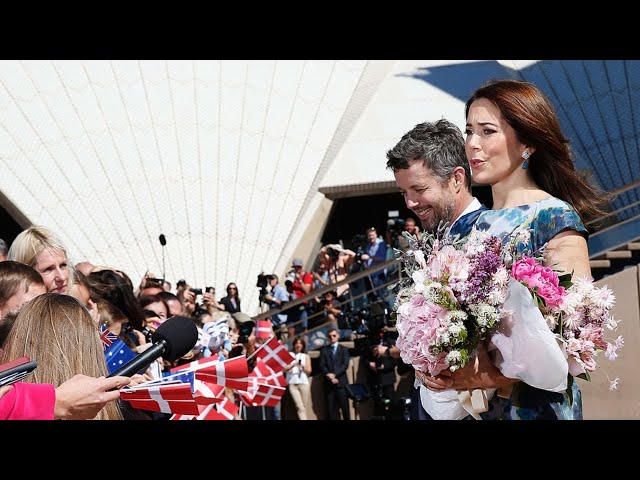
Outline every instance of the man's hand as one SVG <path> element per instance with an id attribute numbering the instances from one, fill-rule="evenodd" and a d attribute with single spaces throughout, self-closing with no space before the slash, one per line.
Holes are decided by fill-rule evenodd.
<path id="1" fill-rule="evenodd" d="M 118 388 L 130 384 L 130 378 L 123 376 L 93 378 L 79 373 L 55 389 L 56 396 L 54 414 L 54 419 L 72 419 L 76 420 L 93 419 L 107 402 L 117 400 L 120 395 Z"/>

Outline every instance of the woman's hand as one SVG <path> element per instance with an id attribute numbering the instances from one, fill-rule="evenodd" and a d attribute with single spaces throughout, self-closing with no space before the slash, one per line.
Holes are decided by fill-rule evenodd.
<path id="1" fill-rule="evenodd" d="M 451 387 L 452 383 L 451 379 L 444 377 L 439 375 L 434 377 L 427 374 L 418 370 L 415 370 L 415 378 L 423 384 L 427 388 L 433 391 L 441 391 Z"/>
<path id="2" fill-rule="evenodd" d="M 450 387 L 460 391 L 463 390 L 472 390 L 478 388 L 484 389 L 493 388 L 499 388 L 514 383 L 518 380 L 503 376 L 498 368 L 494 366 L 488 354 L 487 349 L 485 344 L 481 342 L 478 346 L 476 356 L 469 361 L 464 367 L 453 372 L 447 369 L 442 372 L 437 376 L 450 381 Z"/>

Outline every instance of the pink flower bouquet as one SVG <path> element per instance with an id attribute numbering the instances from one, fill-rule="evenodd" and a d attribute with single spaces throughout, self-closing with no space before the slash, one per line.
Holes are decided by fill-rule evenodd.
<path id="1" fill-rule="evenodd" d="M 602 334 L 603 327 L 614 328 L 616 323 L 609 313 L 614 298 L 606 288 L 596 289 L 591 281 L 579 280 L 572 286 L 569 274 L 559 277 L 555 271 L 542 265 L 539 258 L 535 258 L 522 246 L 528 244 L 529 232 L 523 229 L 516 231 L 505 246 L 498 238 L 474 229 L 462 240 L 448 235 L 448 229 L 441 226 L 435 234 L 424 232 L 419 240 L 406 236 L 413 250 L 399 254 L 408 276 L 398 292 L 395 306 L 398 337 L 396 344 L 400 350 L 403 361 L 433 376 L 447 368 L 452 371 L 462 368 L 472 358 L 479 342 L 487 342 L 490 350 L 495 350 L 495 363 L 506 377 L 521 379 L 530 385 L 550 391 L 567 390 L 568 373 L 586 378 L 595 367 L 594 356 L 602 349 L 609 358 L 613 358 L 623 342 L 621 336 L 613 343 L 606 342 Z M 461 418 L 467 414 L 460 409 L 452 392 L 428 392 L 425 408 L 435 418 Z"/>

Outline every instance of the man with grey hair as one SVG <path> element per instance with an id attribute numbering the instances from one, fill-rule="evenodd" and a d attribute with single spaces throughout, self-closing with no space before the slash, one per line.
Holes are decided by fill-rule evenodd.
<path id="1" fill-rule="evenodd" d="M 467 234 L 470 229 L 469 216 L 475 222 L 482 206 L 478 200 L 474 198 L 471 192 L 471 177 L 469 164 L 465 152 L 465 143 L 461 132 L 457 126 L 445 119 L 434 122 L 427 122 L 416 125 L 412 130 L 405 134 L 397 145 L 387 152 L 387 168 L 393 171 L 397 185 L 405 200 L 406 206 L 418 216 L 424 229 L 428 231 L 435 231 L 441 221 L 446 222 L 451 226 L 452 234 L 461 233 Z"/>
<path id="2" fill-rule="evenodd" d="M 480 213 L 485 208 L 471 193 L 471 177 L 469 164 L 465 152 L 465 143 L 460 129 L 454 124 L 445 119 L 434 122 L 426 122 L 417 125 L 403 136 L 396 146 L 387 152 L 387 168 L 393 171 L 397 185 L 405 200 L 406 206 L 416 214 L 426 231 L 435 231 L 441 222 L 446 222 L 451 228 L 451 235 L 458 234 L 462 237 L 467 236 Z M 421 380 L 421 374 L 417 371 L 412 396 L 412 404 L 411 419 L 426 420 L 430 418 L 421 406 L 419 389 L 426 389 Z M 396 346 L 388 348 L 378 346 L 377 355 L 389 355 L 399 358 L 399 351 Z"/>

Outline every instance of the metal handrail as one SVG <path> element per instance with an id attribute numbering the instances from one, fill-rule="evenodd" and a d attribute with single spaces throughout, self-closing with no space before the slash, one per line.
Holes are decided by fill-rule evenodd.
<path id="1" fill-rule="evenodd" d="M 255 321 L 261 320 L 286 311 L 294 307 L 310 300 L 316 297 L 324 295 L 327 292 L 335 290 L 339 286 L 354 282 L 369 275 L 373 272 L 386 268 L 400 262 L 396 259 L 391 259 L 376 265 L 374 267 L 349 275 L 344 279 L 312 291 L 312 292 L 306 295 L 287 302 L 284 306 L 270 309 L 251 318 Z"/>

